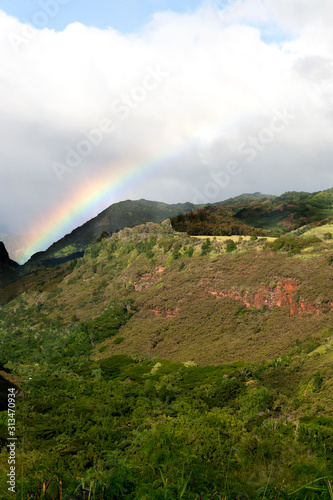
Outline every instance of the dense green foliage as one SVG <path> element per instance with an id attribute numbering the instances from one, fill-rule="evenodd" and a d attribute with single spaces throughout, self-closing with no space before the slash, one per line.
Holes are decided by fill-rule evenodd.
<path id="1" fill-rule="evenodd" d="M 271 377 L 283 371 L 282 367 L 257 366 L 239 367 L 235 365 L 200 368 L 192 365 L 160 360 L 136 360 L 120 354 L 97 363 L 63 358 L 52 364 L 41 363 L 31 380 L 21 385 L 26 397 L 19 401 L 17 411 L 19 415 L 18 435 L 20 443 L 18 459 L 25 471 L 24 478 L 19 484 L 17 498 L 55 498 L 88 498 L 89 491 L 100 499 L 209 498 L 275 498 L 316 499 L 321 491 L 329 498 L 328 482 L 333 480 L 333 418 L 312 416 L 291 421 L 280 417 L 280 409 L 276 403 L 277 392 L 264 385 L 265 373 Z M 6 453 L 3 449 L 2 471 L 6 468 Z M 5 446 L 3 425 L 0 438 Z M 0 487 L 3 493 L 7 486 L 2 482 Z M 42 495 L 43 485 L 48 485 L 46 493 Z M 0 418 L 4 423 L 6 416 L 2 413 Z"/>
<path id="2" fill-rule="evenodd" d="M 264 232 L 260 229 L 255 228 L 248 225 L 242 221 L 236 219 L 233 215 L 233 211 L 229 207 L 215 206 L 210 206 L 185 214 L 181 214 L 175 217 L 171 218 L 173 228 L 177 231 L 186 232 L 191 235 L 227 236 L 234 235 L 249 235 L 253 234 L 260 235 L 264 235 Z"/>

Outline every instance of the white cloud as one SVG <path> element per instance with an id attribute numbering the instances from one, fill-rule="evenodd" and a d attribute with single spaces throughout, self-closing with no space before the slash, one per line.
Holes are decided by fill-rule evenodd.
<path id="1" fill-rule="evenodd" d="M 221 10 L 222 2 L 210 2 L 194 13 L 178 14 L 171 12 L 158 12 L 150 24 L 135 35 L 124 35 L 110 28 L 104 31 L 77 23 L 70 25 L 61 33 L 46 28 L 33 33 L 18 21 L 0 11 L 0 87 L 2 98 L 0 102 L 0 126 L 3 131 L 0 159 L 2 181 L 0 190 L 1 210 L 5 214 L 2 231 L 11 232 L 33 232 L 36 220 L 73 196 L 83 182 L 117 165 L 147 164 L 152 159 L 170 156 L 170 161 L 160 163 L 150 174 L 149 180 L 127 188 L 131 197 L 157 199 L 172 202 L 194 200 L 194 188 L 200 189 L 211 181 L 210 172 L 222 170 L 230 159 L 243 162 L 243 173 L 234 177 L 225 189 L 221 188 L 214 201 L 245 191 L 263 191 L 277 193 L 291 188 L 313 190 L 329 187 L 332 182 L 330 167 L 332 155 L 333 58 L 332 10 L 329 0 L 244 0 Z M 106 117 L 114 127 L 72 173 L 63 174 L 63 182 L 59 183 L 52 166 L 53 162 L 65 163 L 68 147 L 76 149 L 84 138 L 83 131 L 95 130 Z M 278 111 L 282 112 L 286 106 L 293 106 L 295 117 L 259 151 L 255 160 L 249 163 L 239 155 L 239 145 L 252 136 L 256 137 Z M 278 39 L 264 42 L 268 34 Z M 82 213 L 82 222 L 92 214 Z M 109 203 L 117 200 L 116 193 Z"/>

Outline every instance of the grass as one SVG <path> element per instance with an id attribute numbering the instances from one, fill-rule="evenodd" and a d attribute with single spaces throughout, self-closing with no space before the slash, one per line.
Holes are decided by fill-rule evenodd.
<path id="1" fill-rule="evenodd" d="M 201 236 L 192 236 L 193 238 L 200 239 L 204 239 L 210 238 L 211 241 L 214 241 L 216 238 L 216 241 L 221 242 L 225 242 L 225 241 L 230 239 L 235 242 L 244 241 L 249 241 L 251 240 L 251 236 L 241 236 L 237 235 L 225 236 L 203 236 L 199 235 Z M 263 237 L 268 242 L 274 241 L 277 239 L 274 237 Z M 262 237 L 257 238 L 259 239 Z"/>
<path id="2" fill-rule="evenodd" d="M 329 224 L 325 225 L 312 228 L 307 231 L 300 236 L 305 237 L 316 237 L 322 239 L 324 239 L 324 235 L 331 232 L 333 235 L 333 226 L 332 224 Z M 330 244 L 333 242 L 333 238 L 332 240 L 326 240 L 325 239 L 326 243 Z"/>

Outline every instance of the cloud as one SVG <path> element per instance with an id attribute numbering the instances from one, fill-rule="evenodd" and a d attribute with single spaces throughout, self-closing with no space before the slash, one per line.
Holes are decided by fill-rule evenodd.
<path id="1" fill-rule="evenodd" d="M 15 233 L 33 233 L 37 222 L 73 197 L 83 183 L 121 168 L 124 174 L 140 164 L 143 170 L 150 166 L 149 172 L 110 195 L 109 204 L 124 198 L 147 198 L 170 202 L 195 201 L 196 193 L 212 182 L 212 176 L 227 169 L 228 162 L 235 161 L 241 166 L 241 173 L 235 175 L 207 201 L 216 201 L 241 193 L 261 190 L 270 193 L 280 193 L 288 189 L 315 190 L 331 186 L 333 84 L 332 79 L 333 58 L 332 10 L 328 0 L 246 0 L 231 2 L 223 9 L 224 2 L 207 2 L 194 13 L 178 14 L 168 11 L 156 13 L 151 22 L 136 34 L 124 35 L 113 29 L 101 30 L 75 23 L 60 32 L 47 29 L 33 30 L 1 11 L 0 70 L 0 126 L 2 131 L 0 204 L 3 221 L 0 230 Z M 285 113 L 287 108 L 294 118 L 277 132 L 269 128 L 276 113 Z M 256 157 L 249 161 L 249 155 L 242 154 L 241 145 L 257 138 Z M 103 207 L 97 206 L 81 214 L 82 223 Z"/>

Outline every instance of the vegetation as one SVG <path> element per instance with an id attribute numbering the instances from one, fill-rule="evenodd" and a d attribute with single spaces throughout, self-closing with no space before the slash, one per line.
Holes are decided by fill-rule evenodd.
<path id="1" fill-rule="evenodd" d="M 17 410 L 19 417 L 18 436 L 20 441 L 18 460 L 25 472 L 23 480 L 18 483 L 17 498 L 90 498 L 131 498 L 241 498 L 268 498 L 329 498 L 329 488 L 333 478 L 332 461 L 333 418 L 320 416 L 320 410 L 311 416 L 290 419 L 281 409 L 281 389 L 272 388 L 273 380 L 286 378 L 286 359 L 271 365 L 225 365 L 217 367 L 197 367 L 192 363 L 178 363 L 165 360 L 134 358 L 124 355 L 115 355 L 98 363 L 71 356 L 64 356 L 42 361 L 29 381 L 20 384 L 26 398 L 20 399 Z M 5 495 L 7 458 L 4 447 L 0 464 L 3 479 L 0 483 L 1 492 Z M 315 375 L 313 391 L 322 391 L 323 376 Z M 6 426 L 2 424 L 0 439 L 5 447 Z M 1 422 L 6 422 L 6 411 L 0 414 Z"/>
<path id="2" fill-rule="evenodd" d="M 200 238 L 174 231 L 169 223 L 149 223 L 106 234 L 86 248 L 82 257 L 51 267 L 40 267 L 2 289 L 0 316 L 0 372 L 0 498 L 8 498 L 7 387 L 17 387 L 17 470 L 25 471 L 17 482 L 16 497 L 24 500 L 161 499 L 268 499 L 314 500 L 332 498 L 333 474 L 333 350 L 332 243 L 329 222 L 319 225 L 314 221 L 274 240 L 263 238 L 253 226 L 245 239 L 238 234 L 215 235 L 208 232 Z M 260 200 L 262 207 L 270 206 L 281 213 L 292 208 L 294 222 L 329 208 L 331 192 L 318 194 L 288 193 L 283 197 Z M 244 230 L 246 217 L 270 218 L 263 208 L 260 216 L 255 200 L 248 199 L 240 218 L 232 208 L 209 207 L 179 218 L 179 224 L 198 226 L 213 221 L 217 228 L 224 215 L 237 219 Z M 274 203 L 287 205 L 281 212 Z"/>
<path id="3" fill-rule="evenodd" d="M 318 244 L 321 240 L 315 237 L 309 238 L 292 237 L 286 236 L 282 236 L 284 237 L 280 237 L 273 242 L 267 243 L 267 247 L 275 251 L 281 250 L 289 252 L 291 254 L 300 254 L 302 249 L 308 248 Z"/>
<path id="4" fill-rule="evenodd" d="M 288 192 L 278 197 L 262 195 L 258 192 L 253 195 L 245 195 L 210 205 L 188 213 L 176 216 L 171 219 L 174 229 L 187 232 L 193 235 L 263 235 L 278 236 L 310 224 L 319 224 L 326 223 L 333 217 L 333 188 L 319 193 L 293 192 Z"/>
<path id="5" fill-rule="evenodd" d="M 186 232 L 191 235 L 227 236 L 234 235 L 249 235 L 253 234 L 258 235 L 264 235 L 264 232 L 260 229 L 252 227 L 237 219 L 233 215 L 233 210 L 228 207 L 217 206 L 208 206 L 186 214 L 181 214 L 175 217 L 171 218 L 173 228 L 177 231 Z"/>

